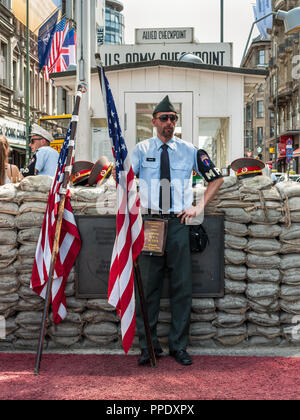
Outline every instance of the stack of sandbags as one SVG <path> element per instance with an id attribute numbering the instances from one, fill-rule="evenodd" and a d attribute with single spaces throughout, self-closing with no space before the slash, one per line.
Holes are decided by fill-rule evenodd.
<path id="1" fill-rule="evenodd" d="M 279 237 L 281 245 L 281 262 L 280 267 L 282 275 L 281 283 L 279 304 L 282 311 L 281 318 L 281 324 L 284 337 L 289 341 L 299 345 L 300 339 L 297 334 L 293 334 L 294 329 L 299 321 L 295 320 L 300 313 L 300 223 L 300 184 L 292 181 L 277 183 L 276 186 L 285 204 L 286 216 L 285 224 Z"/>
<path id="2" fill-rule="evenodd" d="M 213 323 L 213 322 L 217 317 L 215 302 L 213 298 L 207 298 L 197 299 L 193 298 L 192 303 L 191 320 L 189 341 L 191 346 L 196 347 L 208 347 L 215 346 L 214 338 L 216 335 L 217 330 Z"/>
<path id="3" fill-rule="evenodd" d="M 290 181 L 285 182 L 281 182 L 276 185 L 276 189 L 277 188 L 281 196 L 282 200 L 284 200 L 286 205 L 286 212 L 287 210 L 289 224 L 294 221 L 295 223 L 300 222 L 300 184 L 296 182 Z"/>
<path id="4" fill-rule="evenodd" d="M 280 280 L 280 256 L 281 244 L 279 240 L 281 229 L 279 223 L 285 220 L 284 206 L 280 195 L 268 177 L 260 176 L 242 180 L 232 177 L 225 178 L 225 181 L 217 196 L 221 201 L 217 206 L 225 215 L 224 227 L 225 231 L 225 298 L 216 300 L 218 318 L 212 323 L 218 327 L 216 340 L 223 345 L 246 344 L 245 339 L 249 337 L 249 341 L 265 344 L 270 340 L 280 336 L 279 308 Z M 266 314 L 277 314 L 276 322 L 267 320 L 264 324 Z M 252 314 L 249 320 L 247 315 L 249 310 Z M 259 318 L 259 324 L 255 321 Z"/>
<path id="5" fill-rule="evenodd" d="M 121 340 L 121 333 L 119 325 L 119 317 L 117 317 L 115 308 L 108 304 L 107 299 L 87 299 L 86 306 L 87 310 L 82 315 L 82 320 L 84 321 L 83 332 L 85 339 L 82 345 L 84 347 L 100 347 L 112 349 L 119 348 Z"/>
<path id="6" fill-rule="evenodd" d="M 27 177 L 19 183 L 17 197 L 19 204 L 19 213 L 16 219 L 16 224 L 18 231 L 18 247 L 19 245 L 17 266 L 19 282 L 20 282 L 19 296 L 20 298 L 17 307 L 18 311 L 24 312 L 28 311 L 32 313 L 42 310 L 44 303 L 43 299 L 30 289 L 30 284 L 32 269 L 35 257 L 36 247 L 43 221 L 48 199 L 49 191 L 53 181 L 51 177 L 41 175 L 37 177 Z M 29 335 L 22 331 L 18 336 L 17 345 L 20 349 L 24 344 L 27 349 L 31 340 L 38 340 L 38 333 Z M 25 340 L 29 340 L 26 344 Z"/>
<path id="7" fill-rule="evenodd" d="M 101 215 L 116 214 L 115 205 L 116 207 L 116 186 L 115 182 L 111 176 L 105 183 L 98 187 L 93 188 L 89 187 L 80 186 L 71 188 L 71 205 L 73 209 L 75 215 Z"/>
<path id="8" fill-rule="evenodd" d="M 12 334 L 16 328 L 14 315 L 19 298 L 18 291 L 19 285 L 15 263 L 18 254 L 17 243 L 16 217 L 18 213 L 18 206 L 16 200 L 16 189 L 14 184 L 8 184 L 0 187 L 0 315 L 5 318 L 6 328 L 6 340 L 2 340 L 2 344 L 8 349 L 11 348 L 14 338 Z"/>

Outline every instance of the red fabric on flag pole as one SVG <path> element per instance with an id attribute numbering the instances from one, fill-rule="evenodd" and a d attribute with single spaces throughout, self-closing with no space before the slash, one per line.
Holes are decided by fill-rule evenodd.
<path id="1" fill-rule="evenodd" d="M 49 195 L 46 211 L 36 250 L 31 280 L 31 288 L 41 297 L 45 298 L 53 247 L 55 236 L 58 213 L 60 198 L 61 200 L 60 190 L 64 177 L 65 164 L 68 148 L 68 140 L 66 139 L 59 158 L 57 169 Z M 81 241 L 73 213 L 70 201 L 70 191 L 68 190 L 65 199 L 59 246 L 56 262 L 54 269 L 53 281 L 51 293 L 53 308 L 53 315 L 54 323 L 57 324 L 63 320 L 67 314 L 66 305 L 66 300 L 64 292 L 67 279 L 76 259 L 81 247 Z M 67 138 L 70 136 L 71 128 L 69 128 Z"/>

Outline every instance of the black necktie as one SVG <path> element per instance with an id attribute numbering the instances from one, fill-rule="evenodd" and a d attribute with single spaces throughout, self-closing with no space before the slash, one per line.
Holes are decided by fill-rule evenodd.
<path id="1" fill-rule="evenodd" d="M 160 164 L 160 189 L 159 204 L 160 210 L 164 213 L 168 213 L 172 206 L 171 197 L 171 188 L 170 181 L 171 183 L 170 168 L 170 164 L 168 151 L 168 147 L 165 143 L 162 147 L 161 159 Z"/>

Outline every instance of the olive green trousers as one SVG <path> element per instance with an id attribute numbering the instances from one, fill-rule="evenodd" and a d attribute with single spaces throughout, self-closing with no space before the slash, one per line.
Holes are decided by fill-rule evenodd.
<path id="1" fill-rule="evenodd" d="M 168 220 L 168 230 L 165 256 L 157 256 L 139 255 L 139 263 L 148 315 L 151 334 L 154 348 L 159 348 L 160 346 L 157 335 L 157 326 L 160 307 L 160 299 L 165 269 L 169 270 L 170 274 L 169 291 L 172 321 L 169 336 L 169 347 L 170 351 L 175 351 L 181 349 L 186 349 L 188 342 L 192 296 L 192 284 L 191 259 L 189 237 L 189 226 L 180 223 L 180 219 L 174 218 Z M 147 348 L 147 343 L 142 313 L 138 294 L 136 291 L 136 324 L 139 337 L 140 348 L 143 349 Z"/>

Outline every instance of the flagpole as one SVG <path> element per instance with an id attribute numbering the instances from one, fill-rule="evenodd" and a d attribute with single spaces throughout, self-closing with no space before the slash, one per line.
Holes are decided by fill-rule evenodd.
<path id="1" fill-rule="evenodd" d="M 61 199 L 59 203 L 57 224 L 56 224 L 55 235 L 48 278 L 46 292 L 45 302 L 42 320 L 39 340 L 36 359 L 34 374 L 39 376 L 40 365 L 43 348 L 50 303 L 54 271 L 59 248 L 59 243 L 66 197 L 67 192 L 73 165 L 73 154 L 75 143 L 75 139 L 77 127 L 80 102 L 82 96 L 83 86 L 79 84 L 76 96 L 76 100 L 71 122 L 72 122 L 72 127 L 65 170 L 62 186 L 60 191 Z"/>
<path id="2" fill-rule="evenodd" d="M 140 269 L 138 262 L 138 257 L 134 262 L 135 279 L 136 281 L 140 299 L 140 303 L 144 324 L 146 336 L 148 350 L 150 359 L 150 363 L 151 367 L 156 367 L 157 365 L 151 334 L 149 324 L 147 307 L 144 295 L 143 287 Z M 104 86 L 102 86 L 102 80 L 101 69 L 102 65 L 100 55 L 99 53 L 96 53 L 95 56 L 98 73 L 101 89 L 104 97 Z M 106 101 L 105 96 L 104 99 Z"/>

